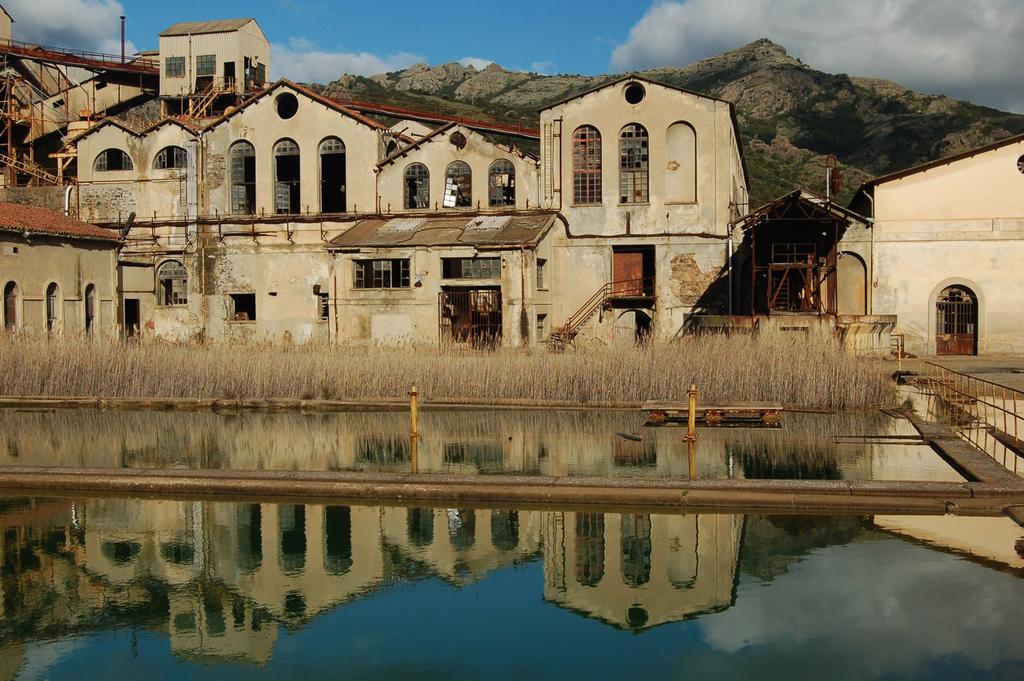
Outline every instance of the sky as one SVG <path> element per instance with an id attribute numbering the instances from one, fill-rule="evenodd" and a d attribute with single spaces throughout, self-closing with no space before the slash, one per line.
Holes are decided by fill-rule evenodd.
<path id="1" fill-rule="evenodd" d="M 515 4 L 491 2 L 440 3 L 391 0 L 385 3 L 317 0 L 177 0 L 168 3 L 145 0 L 2 0 L 2 5 L 15 17 L 15 39 L 51 45 L 119 52 L 119 15 L 126 14 L 129 49 L 155 49 L 159 31 L 178 21 L 254 16 L 272 44 L 271 76 L 326 83 L 345 73 L 372 75 L 422 62 L 433 64 L 456 61 L 480 67 L 494 61 L 506 68 L 544 73 L 602 74 L 662 66 L 679 66 L 767 37 L 812 67 L 828 72 L 890 79 L 928 94 L 942 94 L 1024 114 L 1024 0 L 586 0 L 519 0 Z"/>

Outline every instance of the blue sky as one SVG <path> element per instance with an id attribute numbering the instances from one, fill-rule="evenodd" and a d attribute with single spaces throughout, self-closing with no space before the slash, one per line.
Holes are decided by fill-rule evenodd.
<path id="1" fill-rule="evenodd" d="M 273 45 L 271 74 L 306 81 L 329 81 L 347 72 L 367 75 L 406 67 L 420 61 L 435 64 L 457 60 L 481 66 L 492 60 L 507 68 L 552 73 L 607 73 L 661 66 L 681 66 L 766 36 L 809 65 L 828 72 L 890 79 L 926 93 L 947 95 L 1024 113 L 1024 1 L 1015 0 L 756 0 L 520 0 L 514 3 L 480 2 L 446 3 L 404 0 L 384 2 L 332 2 L 325 0 L 174 1 L 128 0 L 2 0 L 15 19 L 16 39 L 85 49 L 118 50 L 118 14 L 128 15 L 128 39 L 134 49 L 156 48 L 158 31 L 178 21 L 255 16 Z"/>

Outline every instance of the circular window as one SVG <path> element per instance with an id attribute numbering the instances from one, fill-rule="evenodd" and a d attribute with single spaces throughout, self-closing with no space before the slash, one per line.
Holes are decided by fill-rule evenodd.
<path id="1" fill-rule="evenodd" d="M 280 118 L 285 119 L 290 119 L 296 114 L 298 107 L 298 101 L 295 95 L 289 92 L 285 92 L 277 96 L 275 100 L 275 104 L 276 110 Z"/>
<path id="2" fill-rule="evenodd" d="M 1022 173 L 1024 173 L 1024 155 L 1023 155 L 1018 159 L 1017 164 L 1017 166 L 1018 170 Z"/>
<path id="3" fill-rule="evenodd" d="M 463 133 L 456 131 L 450 137 L 450 141 L 458 150 L 464 149 L 467 143 L 467 139 Z"/>
<path id="4" fill-rule="evenodd" d="M 626 86 L 624 92 L 624 96 L 627 102 L 632 105 L 638 104 L 645 98 L 645 88 L 639 83 L 633 82 Z"/>

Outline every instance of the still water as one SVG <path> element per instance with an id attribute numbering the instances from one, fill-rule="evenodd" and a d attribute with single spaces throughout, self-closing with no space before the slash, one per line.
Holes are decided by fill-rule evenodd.
<path id="1" fill-rule="evenodd" d="M 82 410 L 32 411 L 0 410 L 0 465 L 94 467 L 326 470 L 338 471 L 409 471 L 411 461 L 408 414 L 400 412 L 316 414 L 287 413 L 131 412 Z M 421 414 L 418 470 L 423 473 L 581 475 L 688 478 L 688 452 L 681 427 L 644 427 L 644 416 L 636 411 L 428 411 Z M 780 428 L 701 428 L 696 449 L 696 475 L 704 479 L 764 478 L 959 481 L 963 479 L 929 447 L 915 440 L 917 433 L 908 422 L 876 411 L 833 414 L 785 413 Z"/>
<path id="2" fill-rule="evenodd" d="M 422 508 L 81 498 L 77 499 L 0 499 L 2 566 L 0 601 L 0 680 L 13 679 L 367 679 L 659 679 L 663 678 L 766 679 L 1024 679 L 1024 562 L 1012 549 L 1022 530 L 1006 518 L 745 516 L 736 514 L 654 515 L 632 513 Z"/>

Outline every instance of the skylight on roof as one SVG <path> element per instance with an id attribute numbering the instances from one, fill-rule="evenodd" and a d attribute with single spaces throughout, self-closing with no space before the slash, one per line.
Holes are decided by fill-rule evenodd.
<path id="1" fill-rule="evenodd" d="M 473 230 L 498 230 L 506 226 L 511 219 L 511 216 L 505 215 L 503 216 L 481 216 L 475 217 L 468 221 L 466 225 L 466 229 Z"/>

